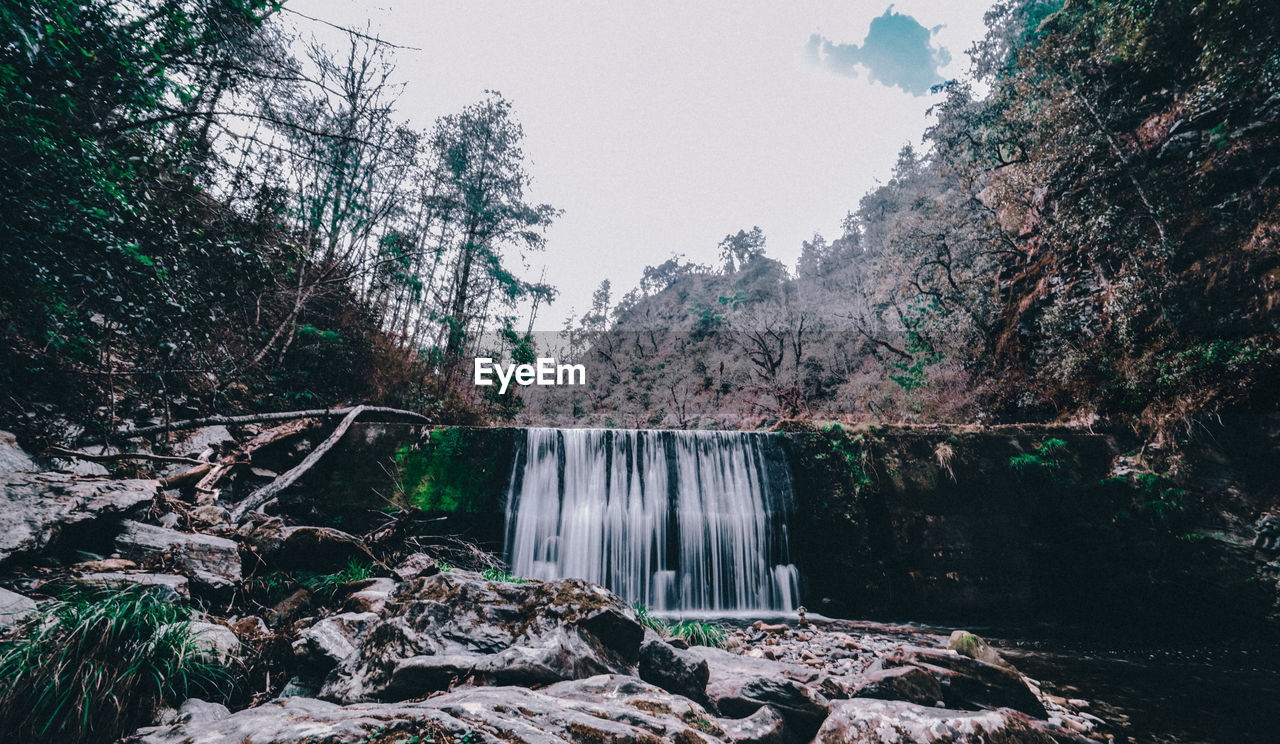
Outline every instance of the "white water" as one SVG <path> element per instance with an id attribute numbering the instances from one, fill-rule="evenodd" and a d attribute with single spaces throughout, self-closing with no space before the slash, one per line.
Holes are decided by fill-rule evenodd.
<path id="1" fill-rule="evenodd" d="M 757 433 L 529 429 L 514 465 L 507 505 L 506 554 L 515 574 L 544 579 L 578 577 L 603 585 L 658 612 L 792 611 L 798 604 L 798 575 L 788 556 L 787 523 L 793 500 L 789 470 L 772 436 Z"/>

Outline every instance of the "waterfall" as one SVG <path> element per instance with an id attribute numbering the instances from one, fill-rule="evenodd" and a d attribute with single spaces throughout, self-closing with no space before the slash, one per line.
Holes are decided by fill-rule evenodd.
<path id="1" fill-rule="evenodd" d="M 787 527 L 793 501 L 790 473 L 775 437 L 767 434 L 677 431 L 528 429 L 515 458 L 507 500 L 506 554 L 515 574 L 544 579 L 578 577 L 603 585 L 630 600 L 663 612 L 793 611 L 798 604 L 797 571 L 789 562 Z"/>

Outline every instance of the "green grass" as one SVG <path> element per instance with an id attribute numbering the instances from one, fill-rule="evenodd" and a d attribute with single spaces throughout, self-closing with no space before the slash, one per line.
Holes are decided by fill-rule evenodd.
<path id="1" fill-rule="evenodd" d="M 700 645 L 718 648 L 723 648 L 728 640 L 728 633 L 720 625 L 698 621 L 684 621 L 672 625 L 653 615 L 645 605 L 637 603 L 633 605 L 640 623 L 664 638 L 678 638 L 691 645 Z"/>
<path id="2" fill-rule="evenodd" d="M 122 591 L 74 593 L 47 605 L 21 627 L 19 636 L 0 645 L 0 730 L 8 741 L 41 744 L 46 742 L 94 744 L 112 742 L 146 724 L 161 705 L 175 705 L 192 696 L 220 699 L 232 690 L 233 678 L 227 668 L 206 658 L 206 644 L 194 636 L 190 628 L 191 609 L 165 601 L 141 586 Z"/>
<path id="3" fill-rule="evenodd" d="M 528 579 L 514 575 L 502 569 L 492 567 L 487 569 L 482 573 L 482 577 L 489 581 L 512 583 L 522 584 L 528 582 Z"/>
<path id="4" fill-rule="evenodd" d="M 682 639 L 690 645 L 698 645 L 719 648 L 723 648 L 728 642 L 729 635 L 720 625 L 698 621 L 683 621 L 671 627 L 670 637 Z"/>
<path id="5" fill-rule="evenodd" d="M 365 580 L 373 576 L 372 566 L 367 562 L 352 558 L 344 569 L 330 574 L 313 574 L 301 578 L 300 583 L 314 593 L 329 596 L 335 595 L 339 588 L 348 583 Z"/>

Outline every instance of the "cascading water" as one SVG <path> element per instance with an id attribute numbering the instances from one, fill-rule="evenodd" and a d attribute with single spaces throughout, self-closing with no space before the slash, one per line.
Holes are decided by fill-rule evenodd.
<path id="1" fill-rule="evenodd" d="M 774 436 L 758 433 L 529 429 L 515 460 L 507 498 L 506 554 L 515 574 L 545 579 L 580 577 L 607 587 L 628 599 L 659 611 L 677 612 L 792 611 L 798 603 L 797 572 L 789 562 L 787 527 L 793 499 L 789 469 Z"/>

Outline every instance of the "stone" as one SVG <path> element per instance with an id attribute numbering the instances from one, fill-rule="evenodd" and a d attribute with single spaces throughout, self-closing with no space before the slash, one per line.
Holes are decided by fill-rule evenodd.
<path id="1" fill-rule="evenodd" d="M 235 633 L 227 627 L 221 624 L 197 621 L 192 621 L 187 625 L 196 646 L 205 660 L 226 665 L 239 657 L 241 648 L 241 644 Z M 160 633 L 175 626 L 174 624 L 160 627 Z"/>
<path id="2" fill-rule="evenodd" d="M 582 580 L 509 582 L 487 581 L 473 573 L 457 570 L 407 582 L 384 607 L 377 622 L 366 634 L 357 654 L 340 665 L 327 679 L 320 696 L 340 702 L 389 701 L 421 697 L 469 676 L 492 685 L 514 684 L 529 685 L 551 683 L 609 673 L 634 674 L 643 632 L 633 610 L 611 592 Z"/>
<path id="3" fill-rule="evenodd" d="M 932 706 L 943 700 L 943 691 L 937 679 L 925 669 L 915 666 L 904 666 L 892 668 L 873 670 L 859 677 L 853 688 L 847 691 L 848 697 L 904 701 L 926 706 Z"/>
<path id="4" fill-rule="evenodd" d="M 905 661 L 925 669 L 937 677 L 942 686 L 943 699 L 948 706 L 958 708 L 1008 707 L 1043 720 L 1048 716 L 1043 704 L 1019 673 L 1013 670 L 973 659 L 948 650 L 913 648 L 906 655 Z"/>
<path id="5" fill-rule="evenodd" d="M 725 734 L 725 740 L 737 744 L 785 744 L 790 741 L 786 727 L 785 720 L 773 707 L 765 706 L 743 719 L 726 719 L 721 721 Z"/>
<path id="6" fill-rule="evenodd" d="M 189 598 L 188 578 L 179 575 L 129 572 L 101 572 L 84 574 L 74 579 L 74 583 L 87 587 L 113 589 L 117 590 L 137 585 L 153 588 L 167 601 L 182 601 Z"/>
<path id="7" fill-rule="evenodd" d="M 973 633 L 962 630 L 956 630 L 950 635 L 948 648 L 964 656 L 1011 670 L 1016 669 L 988 644 L 985 640 Z"/>
<path id="8" fill-rule="evenodd" d="M 676 649 L 654 634 L 641 644 L 638 669 L 640 678 L 669 692 L 698 701 L 705 701 L 705 689 L 709 679 L 709 669 L 706 661 L 692 657 L 687 652 Z"/>
<path id="9" fill-rule="evenodd" d="M 230 520 L 229 513 L 225 508 L 210 504 L 198 506 L 190 511 L 190 515 L 193 525 L 207 528 L 222 525 L 229 524 Z"/>
<path id="10" fill-rule="evenodd" d="M 58 472 L 65 473 L 80 477 L 104 477 L 109 475 L 110 471 L 104 466 L 97 462 L 75 458 L 52 460 L 52 464 Z"/>
<path id="11" fill-rule="evenodd" d="M 134 558 L 157 556 L 171 557 L 175 567 L 195 582 L 213 590 L 229 589 L 241 580 L 241 566 L 238 544 L 231 540 L 210 535 L 183 533 L 167 528 L 126 520 L 123 524 L 124 529 L 116 540 L 116 547 L 122 554 Z"/>
<path id="12" fill-rule="evenodd" d="M 304 663 L 326 672 L 356 653 L 358 639 L 379 618 L 375 612 L 341 613 L 321 620 L 302 631 L 292 646 L 296 657 Z"/>
<path id="13" fill-rule="evenodd" d="M 137 744 L 244 744 L 298 744 L 310 740 L 384 743 L 411 741 L 469 741 L 479 744 L 510 742 L 545 744 L 612 742 L 619 744 L 723 744 L 753 740 L 731 738 L 723 723 L 700 706 L 626 675 L 603 675 L 561 683 L 536 691 L 520 687 L 471 687 L 415 702 L 342 704 L 291 695 L 211 721 L 178 723 L 142 729 L 128 740 Z M 767 712 L 754 722 L 763 725 L 768 723 Z M 760 744 L 777 740 L 761 739 Z"/>
<path id="14" fill-rule="evenodd" d="M 23 595 L 0 588 L 0 631 L 4 630 L 17 624 L 37 610 L 37 602 Z"/>
<path id="15" fill-rule="evenodd" d="M 393 573 L 402 581 L 409 581 L 416 578 L 429 576 L 439 573 L 438 563 L 436 559 L 424 553 L 416 553 L 409 556 L 393 569 Z"/>
<path id="16" fill-rule="evenodd" d="M 384 577 L 374 577 L 351 585 L 351 592 L 344 601 L 343 608 L 345 612 L 363 613 L 374 612 L 380 612 L 385 606 L 398 587 L 397 581 Z"/>
<path id="17" fill-rule="evenodd" d="M 33 471 L 38 468 L 29 455 L 19 447 L 15 435 L 8 431 L 0 430 L 0 473 L 28 471 Z"/>
<path id="18" fill-rule="evenodd" d="M 1055 738 L 1008 711 L 996 710 L 965 712 L 922 706 L 904 702 L 867 699 L 857 699 L 836 702 L 829 717 L 824 721 L 815 738 L 815 744 L 990 744 L 995 741 L 1004 744 L 1055 744 Z"/>
<path id="19" fill-rule="evenodd" d="M 257 616 L 248 616 L 232 622 L 228 626 L 241 640 L 256 641 L 261 641 L 271 636 L 271 632 L 262 618 Z"/>
<path id="20" fill-rule="evenodd" d="M 785 718 L 788 728 L 806 740 L 813 735 L 827 715 L 830 703 L 822 693 L 807 684 L 818 680 L 819 675 L 812 670 L 795 665 L 762 659 L 751 659 L 714 648 L 693 646 L 687 652 L 690 656 L 707 662 L 710 671 L 705 693 L 712 710 L 727 718 L 745 718 L 765 706 L 771 706 Z"/>
<path id="21" fill-rule="evenodd" d="M 209 702 L 198 698 L 191 698 L 183 702 L 176 711 L 171 709 L 163 713 L 157 717 L 157 724 L 162 725 L 188 724 L 201 725 L 207 725 L 228 717 L 232 714 L 227 707 L 221 704 Z"/>
<path id="22" fill-rule="evenodd" d="M 0 491 L 5 501 L 5 508 L 0 509 L 0 563 L 17 554 L 37 552 L 48 548 L 71 528 L 98 522 L 105 523 L 98 529 L 112 531 L 116 520 L 133 509 L 152 500 L 159 489 L 159 481 L 143 479 L 116 480 L 100 479 L 79 479 L 66 474 L 50 473 L 0 472 Z"/>
<path id="23" fill-rule="evenodd" d="M 235 441 L 235 439 L 226 427 L 221 425 L 214 425 L 190 430 L 171 446 L 173 453 L 180 456 L 197 457 L 216 454 L 224 444 Z"/>

